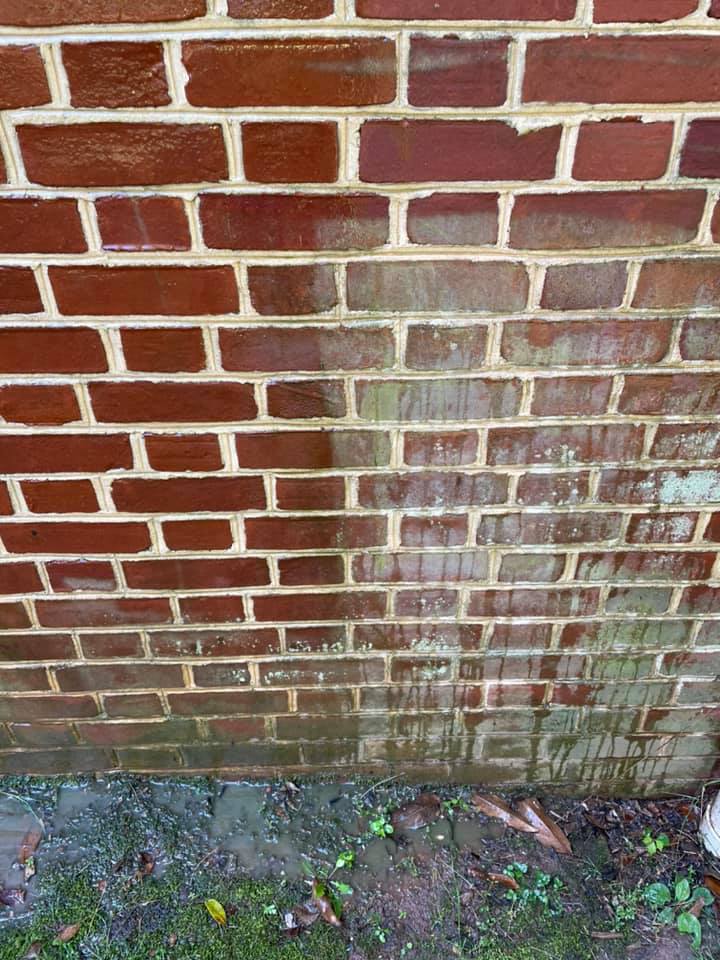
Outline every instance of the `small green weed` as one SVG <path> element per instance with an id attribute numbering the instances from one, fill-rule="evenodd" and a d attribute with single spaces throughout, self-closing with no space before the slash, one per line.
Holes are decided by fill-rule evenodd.
<path id="1" fill-rule="evenodd" d="M 714 898 L 710 891 L 703 886 L 692 886 L 692 876 L 677 879 L 672 890 L 666 883 L 655 883 L 647 886 L 642 893 L 645 901 L 656 913 L 656 923 L 666 926 L 675 926 L 678 931 L 691 937 L 694 949 L 699 950 L 702 942 L 702 929 L 699 916 L 705 908 L 713 903 Z"/>
<path id="2" fill-rule="evenodd" d="M 382 838 L 386 838 L 394 833 L 394 829 L 386 813 L 382 812 L 369 822 L 369 829 L 374 835 Z"/>
<path id="3" fill-rule="evenodd" d="M 670 844 L 669 837 L 664 833 L 654 836 L 650 830 L 646 829 L 643 834 L 642 838 L 642 842 L 649 857 L 651 857 L 665 850 Z"/>
<path id="4" fill-rule="evenodd" d="M 564 887 L 563 881 L 537 869 L 530 877 L 528 864 L 516 862 L 505 868 L 503 872 L 517 884 L 518 889 L 509 889 L 505 896 L 514 906 L 523 908 L 537 904 L 552 915 L 558 915 L 562 909 L 558 898 Z"/>

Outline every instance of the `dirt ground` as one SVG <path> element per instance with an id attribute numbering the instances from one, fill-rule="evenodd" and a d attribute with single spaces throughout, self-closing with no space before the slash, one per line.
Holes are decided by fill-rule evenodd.
<path id="1" fill-rule="evenodd" d="M 480 787 L 410 787 L 397 778 L 382 783 L 305 781 L 263 783 L 113 777 L 72 780 L 0 779 L 0 960 L 83 958 L 90 960 L 301 960 L 446 960 L 716 960 L 720 955 L 720 864 L 705 855 L 696 837 L 703 798 L 676 797 L 637 801 L 539 796 L 540 827 L 519 803 L 528 793 L 489 799 Z"/>

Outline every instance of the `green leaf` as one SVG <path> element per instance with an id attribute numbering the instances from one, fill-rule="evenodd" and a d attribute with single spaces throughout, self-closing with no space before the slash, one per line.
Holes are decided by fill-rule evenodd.
<path id="1" fill-rule="evenodd" d="M 691 891 L 689 882 L 687 878 L 683 878 L 675 884 L 675 899 L 677 903 L 683 903 L 689 900 Z"/>
<path id="2" fill-rule="evenodd" d="M 668 836 L 663 833 L 656 838 L 655 843 L 657 850 L 661 851 L 670 845 L 670 841 Z"/>
<path id="3" fill-rule="evenodd" d="M 337 881 L 332 881 L 332 883 L 335 888 L 341 895 L 345 896 L 349 896 L 353 894 L 353 888 L 348 884 Z"/>
<path id="4" fill-rule="evenodd" d="M 647 903 L 653 907 L 657 908 L 662 907 L 671 902 L 672 896 L 669 888 L 664 883 L 657 883 L 647 886 L 643 895 Z"/>
<path id="5" fill-rule="evenodd" d="M 218 901 L 214 899 L 209 899 L 205 901 L 205 906 L 212 919 L 221 926 L 227 924 L 227 918 L 225 910 L 222 904 Z"/>
<path id="6" fill-rule="evenodd" d="M 665 925 L 670 925 L 674 922 L 675 916 L 674 912 L 672 907 L 666 907 L 657 915 L 657 919 L 658 923 Z"/>
<path id="7" fill-rule="evenodd" d="M 688 912 L 682 912 L 677 919 L 677 928 L 679 932 L 686 934 L 692 937 L 693 945 L 695 949 L 699 949 L 702 939 L 702 931 L 700 922 L 695 916 Z"/>
<path id="8" fill-rule="evenodd" d="M 705 905 L 711 905 L 714 901 L 714 896 L 708 888 L 703 886 L 694 887 L 691 898 L 693 901 L 702 900 Z"/>

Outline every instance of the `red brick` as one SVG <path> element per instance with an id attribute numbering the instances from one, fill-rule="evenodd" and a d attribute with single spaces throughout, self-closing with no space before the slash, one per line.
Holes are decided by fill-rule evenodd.
<path id="1" fill-rule="evenodd" d="M 522 249 L 571 249 L 673 245 L 694 240 L 704 211 L 706 197 L 704 191 L 685 191 L 657 190 L 645 192 L 622 191 L 587 193 L 528 195 L 517 197 L 513 207 L 510 246 Z"/>
<path id="2" fill-rule="evenodd" d="M 62 43 L 62 59 L 68 79 L 72 107 L 121 107 L 164 106 L 170 103 L 162 44 L 158 42 L 117 42 Z"/>
<path id="3" fill-rule="evenodd" d="M 0 92 L 0 109 L 12 109 L 36 106 L 48 103 L 51 99 L 50 91 L 43 61 L 39 48 L 35 46 L 5 45 L 0 50 L 0 73 L 3 77 L 3 86 Z M 0 21 L 2 21 L 3 10 L 0 4 Z"/>
<path id="4" fill-rule="evenodd" d="M 338 300 L 333 266 L 328 264 L 313 264 L 311 265 L 249 266 L 248 271 L 248 280 L 251 302 L 255 310 L 262 315 L 303 315 L 326 312 L 336 306 Z"/>
<path id="5" fill-rule="evenodd" d="M 717 178 L 720 174 L 720 122 L 713 119 L 700 119 L 691 122 L 683 149 L 680 165 L 680 176 L 697 177 Z"/>
<path id="6" fill-rule="evenodd" d="M 593 615 L 597 610 L 599 598 L 599 589 L 521 589 L 515 588 L 508 590 L 489 590 L 472 592 L 470 598 L 469 615 L 485 617 L 505 617 L 509 616 L 528 617 L 561 618 Z"/>
<path id="7" fill-rule="evenodd" d="M 387 541 L 386 518 L 370 516 L 344 516 L 340 517 L 299 517 L 295 518 L 277 517 L 247 518 L 244 522 L 248 549 L 271 550 L 354 549 L 384 545 Z"/>
<path id="8" fill-rule="evenodd" d="M 159 184 L 217 182 L 228 177 L 228 164 L 220 125 L 155 123 L 92 122 L 62 125 L 52 124 L 21 125 L 16 129 L 29 181 L 49 186 L 139 186 Z"/>
<path id="9" fill-rule="evenodd" d="M 0 0 L 0 24 L 27 26 L 57 26 L 65 24 L 100 23 L 134 23 L 183 20 L 204 16 L 206 12 L 206 0 L 121 0 L 65 0 L 60 4 L 55 0 L 34 0 L 30 5 L 24 0 Z"/>
<path id="10" fill-rule="evenodd" d="M 463 431 L 436 433 L 404 433 L 404 461 L 411 466 L 433 465 L 444 466 L 455 466 L 473 463 L 477 459 L 478 436 L 476 431 L 469 430 Z"/>
<path id="11" fill-rule="evenodd" d="M 716 318 L 712 317 L 687 318 L 683 323 L 680 340 L 680 350 L 683 360 L 708 360 L 715 361 L 720 360 L 720 324 Z"/>
<path id="12" fill-rule="evenodd" d="M 711 102 L 720 99 L 720 38 L 704 36 L 683 36 L 675 33 L 671 36 L 640 37 L 594 36 L 531 41 L 527 48 L 523 98 L 526 102 L 634 103 Z"/>
<path id="13" fill-rule="evenodd" d="M 711 17 L 720 18 L 720 0 L 711 0 L 709 14 Z"/>
<path id="14" fill-rule="evenodd" d="M 680 459 L 687 460 L 720 458 L 720 425 L 714 423 L 695 423 L 689 428 L 687 424 L 676 424 L 660 423 L 656 432 L 650 454 L 652 459 Z"/>
<path id="15" fill-rule="evenodd" d="M 108 369 L 104 347 L 97 331 L 91 329 L 70 327 L 58 328 L 36 328 L 20 327 L 0 330 L 0 373 L 88 373 L 103 372 Z M 2 271 L 0 271 L 0 290 L 2 285 Z"/>
<path id="16" fill-rule="evenodd" d="M 509 41 L 465 39 L 456 36 L 432 37 L 419 35 L 411 37 L 408 89 L 408 101 L 415 106 L 499 106 L 506 101 L 508 83 L 508 57 Z"/>
<path id="17" fill-rule="evenodd" d="M 618 408 L 621 413 L 652 414 L 713 414 L 720 413 L 720 375 L 711 373 L 677 373 L 673 374 L 631 375 L 626 377 Z"/>
<path id="18" fill-rule="evenodd" d="M 31 625 L 27 612 L 24 605 L 20 601 L 16 602 L 0 603 L 0 629 L 24 629 L 30 627 Z"/>
<path id="19" fill-rule="evenodd" d="M 235 477 L 177 478 L 165 480 L 135 478 L 114 480 L 112 487 L 113 499 L 118 510 L 126 512 L 156 513 L 179 512 L 234 511 L 266 508 L 266 498 L 262 478 L 253 476 L 239 476 Z"/>
<path id="20" fill-rule="evenodd" d="M 89 473 L 132 468 L 133 460 L 128 437 L 124 435 L 94 435 L 90 434 L 46 435 L 36 433 L 32 436 L 0 436 L 0 460 L 6 473 L 20 474 L 35 473 Z"/>
<path id="21" fill-rule="evenodd" d="M 589 470 L 570 473 L 527 473 L 520 477 L 517 490 L 517 502 L 524 505 L 540 505 L 544 506 L 559 505 L 573 505 L 581 503 L 587 500 L 589 495 Z"/>
<path id="22" fill-rule="evenodd" d="M 610 502 L 684 504 L 691 502 L 704 503 L 720 500 L 720 472 L 714 469 L 681 469 L 660 468 L 650 471 L 635 469 L 604 470 L 601 474 L 597 497 L 602 502 Z"/>
<path id="23" fill-rule="evenodd" d="M 0 568 L 0 594 L 16 594 L 31 593 L 42 591 L 42 585 L 36 567 L 34 563 L 1 563 Z"/>
<path id="24" fill-rule="evenodd" d="M 92 659 L 110 659 L 121 658 L 142 659 L 144 655 L 142 639 L 140 633 L 112 633 L 96 633 L 80 635 L 82 649 L 85 657 Z"/>
<path id="25" fill-rule="evenodd" d="M 21 722 L 49 719 L 93 717 L 99 712 L 93 698 L 89 696 L 68 696 L 52 695 L 39 697 L 6 698 L 0 704 L 0 719 Z"/>
<path id="26" fill-rule="evenodd" d="M 358 413 L 360 418 L 378 422 L 384 420 L 418 422 L 491 419 L 515 416 L 519 411 L 521 388 L 520 380 L 479 379 L 358 381 L 356 385 Z"/>
<path id="27" fill-rule="evenodd" d="M 370 120 L 362 125 L 360 144 L 360 178 L 365 181 L 380 183 L 474 180 L 483 181 L 543 180 L 553 178 L 561 132 L 560 126 L 546 127 L 520 135 L 512 125 L 499 121 L 424 120 Z"/>
<path id="28" fill-rule="evenodd" d="M 60 689 L 65 692 L 75 692 L 122 689 L 163 688 L 183 687 L 182 668 L 178 665 L 144 663 L 140 664 L 127 664 L 117 663 L 110 665 L 87 665 L 58 668 L 56 674 Z"/>
<path id="29" fill-rule="evenodd" d="M 411 369 L 436 370 L 474 370 L 484 365 L 487 341 L 487 328 L 478 324 L 463 327 L 429 324 L 408 326 L 405 354 L 405 365 Z"/>
<path id="30" fill-rule="evenodd" d="M 720 513 L 714 513 L 710 518 L 704 536 L 705 540 L 713 542 L 720 542 Z"/>
<path id="31" fill-rule="evenodd" d="M 698 0 L 641 0 L 630 5 L 624 0 L 595 0 L 594 15 L 594 21 L 598 23 L 637 22 L 663 22 L 668 20 L 679 19 L 689 15 L 697 10 Z"/>
<path id="32" fill-rule="evenodd" d="M 77 741 L 68 723 L 40 723 L 38 724 L 12 724 L 10 728 L 16 741 L 20 746 L 31 747 L 60 747 L 77 746 Z"/>
<path id="33" fill-rule="evenodd" d="M 395 598 L 395 610 L 396 616 L 404 618 L 423 618 L 456 617 L 458 613 L 458 591 L 447 589 L 411 589 L 398 591 Z"/>
<path id="34" fill-rule="evenodd" d="M 32 269 L 23 267 L 0 267 L 0 314 L 19 314 L 40 313 L 44 309 L 35 277 Z"/>
<path id="35" fill-rule="evenodd" d="M 151 267 L 115 267 L 71 266 L 49 268 L 50 277 L 60 312 L 67 315 L 174 315 L 183 316 L 236 313 L 239 305 L 237 286 L 232 268 L 228 266 L 188 267 L 159 266 Z"/>
<path id="36" fill-rule="evenodd" d="M 9 198 L 0 200 L 0 253 L 80 253 L 87 249 L 76 201 L 64 199 Z"/>
<path id="37" fill-rule="evenodd" d="M 391 102 L 396 96 L 395 42 L 381 37 L 349 37 L 340 39 L 317 37 L 296 39 L 197 40 L 183 43 L 183 60 L 189 75 L 186 91 L 189 102 L 196 106 L 357 106 Z"/>
<path id="38" fill-rule="evenodd" d="M 103 249 L 124 252 L 189 250 L 191 241 L 185 207 L 182 199 L 170 197 L 131 197 L 110 196 L 97 198 L 95 204 Z"/>
<path id="39" fill-rule="evenodd" d="M 504 323 L 501 350 L 503 358 L 515 364 L 538 366 L 554 366 L 558 364 L 576 366 L 599 365 L 631 365 L 656 363 L 664 358 L 669 349 L 673 323 L 667 319 L 655 320 L 632 319 L 599 321 L 590 320 L 547 322 L 535 320 Z"/>
<path id="40" fill-rule="evenodd" d="M 509 312 L 523 310 L 527 302 L 528 280 L 525 266 L 510 262 L 432 261 L 406 262 L 361 262 L 349 264 L 347 272 L 349 306 L 351 310 L 405 312 Z"/>
<path id="41" fill-rule="evenodd" d="M 384 662 L 379 658 L 345 659 L 334 657 L 326 659 L 322 658 L 297 660 L 293 659 L 280 660 L 260 665 L 260 683 L 264 686 L 314 686 L 318 685 L 329 686 L 336 684 L 366 684 L 382 681 L 384 677 Z M 319 594 L 319 598 L 333 596 L 330 594 Z"/>
<path id="42" fill-rule="evenodd" d="M 146 590 L 183 590 L 216 589 L 269 584 L 267 562 L 260 558 L 225 558 L 220 559 L 156 559 L 123 563 L 123 569 L 129 589 Z"/>
<path id="43" fill-rule="evenodd" d="M 612 379 L 608 377 L 552 377 L 535 379 L 531 414 L 543 416 L 559 416 L 601 414 L 606 411 L 612 388 Z"/>
<path id="44" fill-rule="evenodd" d="M 140 693 L 136 694 L 104 694 L 103 700 L 107 716 L 113 718 L 126 718 L 131 719 L 158 716 L 163 715 L 163 708 L 159 695 L 154 693 Z"/>
<path id="45" fill-rule="evenodd" d="M 132 723 L 123 722 L 113 723 L 105 720 L 95 723 L 83 723 L 76 726 L 81 741 L 102 746 L 133 746 L 149 744 L 160 744 L 164 747 L 169 744 L 191 742 L 198 736 L 194 721 L 173 719 L 159 722 L 155 721 Z"/>
<path id="46" fill-rule="evenodd" d="M 229 0 L 228 7 L 229 16 L 241 19 L 318 19 L 333 15 L 333 0 Z"/>
<path id="47" fill-rule="evenodd" d="M 429 196 L 411 199 L 408 206 L 407 221 L 408 237 L 412 243 L 440 245 L 468 245 L 472 246 L 495 245 L 498 234 L 498 194 L 454 193 L 434 193 Z"/>
<path id="48" fill-rule="evenodd" d="M 21 485 L 22 493 L 28 508 L 32 513 L 93 513 L 99 510 L 96 494 L 91 482 L 87 480 L 39 481 L 23 481 Z"/>
<path id="49" fill-rule="evenodd" d="M 706 258 L 694 259 L 656 260 L 645 261 L 642 267 L 633 303 L 635 307 L 666 309 L 675 309 L 705 307 L 716 307 L 720 305 L 720 261 Z"/>
<path id="50" fill-rule="evenodd" d="M 620 118 L 607 121 L 581 123 L 574 159 L 573 177 L 578 180 L 596 181 L 617 180 L 651 180 L 663 177 L 667 170 L 675 125 L 670 122 L 646 123 L 636 118 Z"/>
<path id="51" fill-rule="evenodd" d="M 394 355 L 394 336 L 391 328 L 356 328 L 345 326 L 339 328 L 317 327 L 271 327 L 227 328 L 219 330 L 223 366 L 226 370 L 257 371 L 301 371 L 385 368 L 392 366 Z"/>
<path id="52" fill-rule="evenodd" d="M 90 385 L 90 395 L 95 416 L 99 422 L 115 423 L 152 422 L 160 423 L 180 421 L 188 423 L 241 421 L 256 418 L 257 412 L 252 385 L 228 382 L 202 383 L 176 382 L 139 382 L 118 382 L 94 383 Z"/>
<path id="53" fill-rule="evenodd" d="M 330 183 L 337 180 L 339 159 L 337 125 L 333 122 L 250 122 L 242 124 L 243 169 L 246 179 L 251 182 L 268 183 Z"/>
<path id="54" fill-rule="evenodd" d="M 0 515 L 10 516 L 14 512 L 8 489 L 6 484 L 0 482 Z"/>
<path id="55" fill-rule="evenodd" d="M 204 370 L 206 366 L 205 350 L 201 328 L 131 328 L 120 331 L 125 362 L 129 370 L 147 372 L 193 372 Z"/>
<path id="56" fill-rule="evenodd" d="M 15 553 L 70 553 L 93 554 L 136 553 L 147 549 L 150 545 L 149 531 L 145 523 L 91 522 L 77 522 L 66 521 L 5 524 L 0 524 L 0 535 L 7 549 Z"/>
<path id="57" fill-rule="evenodd" d="M 345 480 L 341 477 L 288 478 L 278 477 L 276 481 L 276 500 L 278 509 L 291 511 L 300 510 L 314 510 L 345 509 L 346 503 Z"/>
<path id="58" fill-rule="evenodd" d="M 174 472 L 193 471 L 202 472 L 220 469 L 223 465 L 217 436 L 213 434 L 200 434 L 196 435 L 167 435 L 145 436 L 145 444 L 151 469 Z"/>
<path id="59" fill-rule="evenodd" d="M 501 503 L 505 501 L 507 492 L 507 477 L 501 475 L 486 473 L 469 474 L 427 471 L 403 474 L 387 472 L 377 476 L 364 476 L 359 479 L 359 502 L 364 507 L 391 508 L 404 507 L 409 508 L 434 507 L 441 503 L 444 507 Z"/>
<path id="60" fill-rule="evenodd" d="M 363 194 L 346 194 L 337 196 L 288 194 L 242 195 L 206 194 L 200 198 L 200 215 L 205 243 L 213 249 L 268 250 L 324 250 L 369 249 L 381 246 L 387 241 L 389 225 L 388 214 L 389 202 L 387 198 Z"/>
<path id="61" fill-rule="evenodd" d="M 524 463 L 552 463 L 571 465 L 580 462 L 607 462 L 639 459 L 642 453 L 644 436 L 644 426 L 614 424 L 597 426 L 576 425 L 558 426 L 541 426 L 510 428 L 491 428 L 488 432 L 487 461 L 490 465 Z"/>
<path id="62" fill-rule="evenodd" d="M 272 596 L 253 597 L 256 620 L 267 622 L 323 621 L 376 619 L 384 616 L 386 607 L 386 598 L 384 592 L 357 591 L 353 592 L 282 594 Z"/>
<path id="63" fill-rule="evenodd" d="M 338 584 L 345 582 L 345 575 L 343 558 L 339 555 L 321 555 L 319 556 L 309 556 L 282 558 L 278 560 L 278 565 L 280 584 L 290 586 Z"/>
<path id="64" fill-rule="evenodd" d="M 580 554 L 576 576 L 577 580 L 606 581 L 612 582 L 629 580 L 635 582 L 660 580 L 665 581 L 703 580 L 710 576 L 715 557 L 714 553 L 684 552 L 650 552 L 628 551 L 626 552 L 615 552 Z"/>
<path id="65" fill-rule="evenodd" d="M 488 648 L 494 651 L 501 650 L 530 649 L 535 650 L 549 647 L 551 643 L 553 624 L 532 623 L 528 624 L 522 623 L 495 623 L 488 644 Z"/>
<path id="66" fill-rule="evenodd" d="M 289 653 L 323 652 L 329 650 L 335 651 L 346 648 L 347 642 L 347 628 L 343 625 L 341 626 L 303 627 L 286 629 L 286 646 Z M 322 696 L 319 702 L 330 702 L 331 697 L 336 695 L 328 693 L 326 696 Z M 298 706 L 299 712 L 315 712 L 308 710 L 302 709 Z M 339 692 L 339 699 L 345 694 Z M 337 712 L 346 712 L 344 709 Z"/>
<path id="67" fill-rule="evenodd" d="M 154 657 L 181 657 L 223 658 L 252 656 L 279 653 L 280 645 L 277 631 L 269 628 L 254 628 L 250 629 L 230 627 L 210 630 L 190 630 L 152 631 L 150 635 L 150 647 Z M 205 600 L 225 598 L 200 597 L 195 599 Z"/>
<path id="68" fill-rule="evenodd" d="M 701 585 L 696 586 L 686 587 L 683 593 L 679 608 L 679 613 L 687 613 L 695 615 L 705 613 L 720 613 L 720 591 L 716 587 Z"/>
<path id="69" fill-rule="evenodd" d="M 554 310 L 584 310 L 602 308 L 607 309 L 619 307 L 623 302 L 627 280 L 627 265 L 623 260 L 597 263 L 580 263 L 548 266 L 546 273 L 541 303 L 542 308 Z"/>
<path id="70" fill-rule="evenodd" d="M 387 432 L 366 430 L 323 430 L 309 431 L 297 431 L 237 434 L 236 441 L 239 463 L 242 468 L 321 469 L 337 467 L 386 466 L 390 459 L 390 438 Z"/>
<path id="71" fill-rule="evenodd" d="M 404 516 L 401 521 L 401 542 L 402 546 L 420 547 L 465 546 L 468 534 L 468 518 L 464 515 L 443 515 L 437 517 L 433 516 L 429 517 Z"/>
<path id="72" fill-rule="evenodd" d="M 53 592 L 69 592 L 80 591 L 103 592 L 114 591 L 117 587 L 113 566 L 110 562 L 100 561 L 63 561 L 51 561 L 45 565 Z"/>
<path id="73" fill-rule="evenodd" d="M 390 583 L 401 582 L 405 583 L 452 582 L 486 579 L 488 574 L 488 555 L 486 551 L 461 552 L 384 553 L 380 554 L 364 553 L 353 558 L 352 571 L 354 580 L 359 583 Z"/>
<path id="74" fill-rule="evenodd" d="M 477 543 L 482 544 L 545 544 L 582 543 L 619 539 L 622 525 L 622 515 L 618 513 L 585 512 L 571 513 L 526 513 L 487 515 L 480 517 L 477 533 Z"/>
<path id="75" fill-rule="evenodd" d="M 0 692 L 24 692 L 45 691 L 50 690 L 46 668 L 40 667 L 16 668 L 9 670 L 0 670 Z"/>
<path id="76" fill-rule="evenodd" d="M 37 600 L 36 607 L 39 620 L 43 626 L 58 627 L 87 627 L 133 625 L 138 625 L 172 622 L 172 613 L 168 601 L 164 598 L 115 599 L 91 600 Z"/>
<path id="77" fill-rule="evenodd" d="M 0 418 L 8 423 L 35 425 L 68 423 L 82 419 L 75 392 L 71 386 L 52 386 L 14 384 L 0 387 Z"/>
<path id="78" fill-rule="evenodd" d="M 698 515 L 689 513 L 667 513 L 663 514 L 632 514 L 625 539 L 632 543 L 688 543 L 692 538 Z"/>
<path id="79" fill-rule="evenodd" d="M 574 18 L 577 0 L 356 0 L 356 9 L 359 16 L 380 19 L 453 20 L 568 20 Z"/>
<path id="80" fill-rule="evenodd" d="M 0 661 L 5 662 L 33 661 L 38 660 L 73 660 L 76 656 L 71 634 L 48 634 L 35 631 L 30 634 L 3 634 L 0 638 Z"/>
<path id="81" fill-rule="evenodd" d="M 562 575 L 565 565 L 565 556 L 554 554 L 536 554 L 527 552 L 520 554 L 507 554 L 502 557 L 499 573 L 497 578 L 499 582 L 512 583 L 545 583 L 557 581 Z"/>
<path id="82" fill-rule="evenodd" d="M 298 418 L 303 419 L 328 417 L 343 418 L 346 413 L 344 382 L 337 380 L 318 380 L 314 381 L 282 381 L 268 384 L 266 388 L 268 407 L 268 414 L 272 417 L 278 417 L 288 419 Z"/>
<path id="83" fill-rule="evenodd" d="M 226 550 L 233 546 L 233 536 L 229 521 L 225 520 L 196 520 L 194 521 L 167 521 L 162 524 L 163 535 L 167 547 L 172 550 Z"/>
<path id="84" fill-rule="evenodd" d="M 173 715 L 210 716 L 217 714 L 229 714 L 233 716 L 244 713 L 256 715 L 283 713 L 288 711 L 287 693 L 282 691 L 255 691 L 241 690 L 222 692 L 208 690 L 200 692 L 196 691 L 170 694 L 167 698 Z"/>
<path id="85" fill-rule="evenodd" d="M 204 623 L 211 623 L 242 622 L 245 618 L 243 599 L 239 596 L 214 596 L 195 596 L 180 599 L 180 612 L 182 622 L 191 624 Z"/>

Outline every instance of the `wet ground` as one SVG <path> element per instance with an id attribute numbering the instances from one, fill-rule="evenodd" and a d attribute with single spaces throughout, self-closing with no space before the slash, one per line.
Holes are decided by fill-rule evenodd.
<path id="1" fill-rule="evenodd" d="M 705 856 L 696 839 L 702 798 L 625 801 L 540 797 L 543 811 L 571 846 L 563 853 L 477 809 L 472 788 L 406 786 L 397 779 L 381 783 L 176 781 L 113 777 L 72 781 L 0 780 L 0 960 L 83 958 L 95 960 L 223 960 L 234 956 L 246 960 L 341 960 L 425 960 L 452 957 L 468 960 L 681 960 L 720 958 L 716 892 L 720 890 L 720 866 Z M 211 898 L 225 910 L 219 921 L 206 907 Z"/>

